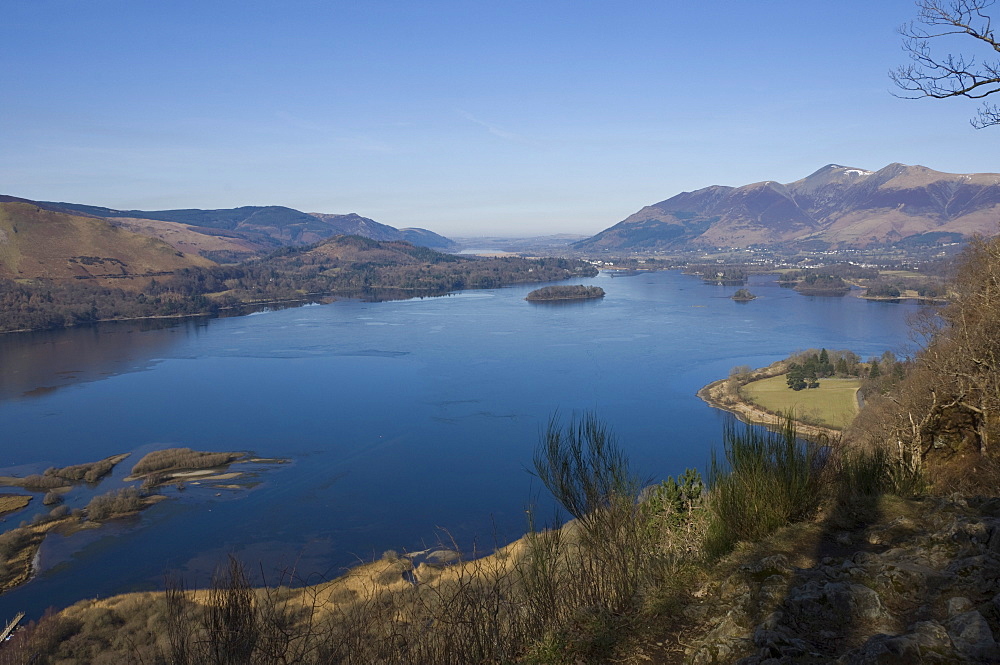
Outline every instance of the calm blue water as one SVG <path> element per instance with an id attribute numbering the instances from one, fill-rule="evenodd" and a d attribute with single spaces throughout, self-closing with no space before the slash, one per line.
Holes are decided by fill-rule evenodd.
<path id="1" fill-rule="evenodd" d="M 0 336 L 0 474 L 25 474 L 129 451 L 136 454 L 97 488 L 80 488 L 68 497 L 71 507 L 116 487 L 140 455 L 157 447 L 186 446 L 206 450 L 251 450 L 263 456 L 288 457 L 291 464 L 258 467 L 260 485 L 243 493 L 191 487 L 127 523 L 47 541 L 41 553 L 41 573 L 31 583 L 0 598 L 0 619 L 22 609 L 33 615 L 87 597 L 161 587 L 165 574 L 181 575 L 189 585 L 204 584 L 227 553 L 235 553 L 274 583 L 283 569 L 305 579 L 336 575 L 346 566 L 389 549 L 414 551 L 435 543 L 444 529 L 466 549 L 487 549 L 518 537 L 525 528 L 525 508 L 534 501 L 544 517 L 553 509 L 527 471 L 539 433 L 551 415 L 593 410 L 615 430 L 639 472 L 656 480 L 705 463 L 719 441 L 723 415 L 700 402 L 694 392 L 739 364 L 762 366 L 805 347 L 849 348 L 864 356 L 904 350 L 908 341 L 907 317 L 917 305 L 802 296 L 757 276 L 749 286 L 759 299 L 743 304 L 727 299 L 736 288 L 712 286 L 671 271 L 625 277 L 584 280 L 607 290 L 604 300 L 552 305 L 526 303 L 523 298 L 535 285 L 389 303 L 342 302 L 226 319 L 180 323 L 157 329 L 149 324 L 120 324 L 38 335 Z M 42 509 L 39 498 L 30 509 L 6 519 L 10 526 Z"/>

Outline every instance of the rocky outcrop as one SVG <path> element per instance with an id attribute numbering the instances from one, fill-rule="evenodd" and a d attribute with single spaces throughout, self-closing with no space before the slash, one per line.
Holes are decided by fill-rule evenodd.
<path id="1" fill-rule="evenodd" d="M 685 662 L 700 665 L 737 662 L 746 665 L 789 663 L 890 664 L 919 663 L 1000 663 L 1000 527 L 1000 499 L 970 499 L 956 498 L 895 501 L 888 517 L 854 529 L 839 530 L 833 520 L 812 526 L 816 540 L 807 554 L 787 543 L 776 554 L 735 554 L 726 564 L 733 570 L 698 589 L 683 615 L 699 628 L 686 638 Z"/>

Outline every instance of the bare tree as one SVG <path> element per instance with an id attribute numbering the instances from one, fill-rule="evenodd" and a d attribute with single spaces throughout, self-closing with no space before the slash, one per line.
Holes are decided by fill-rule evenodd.
<path id="1" fill-rule="evenodd" d="M 890 78 L 903 92 L 900 97 L 913 99 L 927 97 L 938 99 L 957 97 L 981 99 L 1000 91 L 1000 45 L 995 36 L 987 10 L 996 0 L 917 0 L 919 10 L 917 19 L 901 27 L 900 32 L 904 38 L 903 48 L 912 62 L 890 72 Z M 948 42 L 953 37 L 971 37 L 971 46 L 984 52 L 983 56 L 956 54 L 939 55 L 931 51 L 932 39 L 935 43 Z M 977 128 L 1000 124 L 1000 106 L 984 103 L 970 123 Z M 964 39 L 964 44 L 970 44 L 969 39 Z"/>

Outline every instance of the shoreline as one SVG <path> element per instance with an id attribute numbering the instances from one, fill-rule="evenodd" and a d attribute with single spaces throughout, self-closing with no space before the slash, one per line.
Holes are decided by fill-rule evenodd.
<path id="1" fill-rule="evenodd" d="M 779 430 L 786 416 L 776 414 L 746 400 L 738 394 L 734 394 L 726 390 L 726 384 L 732 379 L 726 378 L 714 381 L 697 391 L 696 395 L 710 406 L 734 414 L 740 421 L 750 424 L 765 426 L 773 431 Z M 802 438 L 823 443 L 838 440 L 843 432 L 834 428 L 807 423 L 793 418 L 797 434 Z M 747 377 L 752 381 L 769 378 L 785 373 L 787 369 L 786 361 L 782 360 L 760 369 L 755 370 Z"/>

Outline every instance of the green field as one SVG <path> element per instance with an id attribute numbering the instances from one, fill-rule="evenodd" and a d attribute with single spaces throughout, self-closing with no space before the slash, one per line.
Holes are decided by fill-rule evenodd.
<path id="1" fill-rule="evenodd" d="M 852 421 L 858 411 L 857 400 L 855 394 L 860 385 L 860 379 L 850 379 L 828 378 L 821 379 L 819 388 L 794 391 L 788 387 L 785 374 L 774 377 L 752 382 L 740 388 L 740 394 L 747 400 L 775 413 L 783 413 L 793 411 L 796 419 L 805 422 L 824 425 L 838 429 L 843 429 Z"/>

